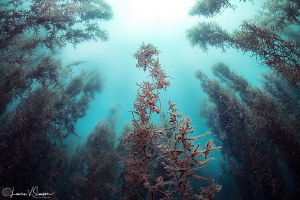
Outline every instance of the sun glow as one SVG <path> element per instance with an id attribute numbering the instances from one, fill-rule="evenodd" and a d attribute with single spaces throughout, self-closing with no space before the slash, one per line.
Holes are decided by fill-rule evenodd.
<path id="1" fill-rule="evenodd" d="M 141 28 L 147 26 L 155 26 L 168 24 L 173 23 L 177 23 L 183 19 L 187 18 L 187 13 L 194 3 L 194 0 L 131 0 L 121 1 L 117 0 L 119 1 L 118 6 L 124 12 L 124 16 L 127 23 L 137 28 Z"/>

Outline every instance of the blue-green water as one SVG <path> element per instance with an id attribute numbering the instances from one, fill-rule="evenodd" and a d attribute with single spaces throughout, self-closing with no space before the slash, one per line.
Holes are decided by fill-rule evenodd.
<path id="1" fill-rule="evenodd" d="M 75 50 L 72 46 L 64 50 L 62 57 L 67 61 L 75 60 L 85 60 L 89 62 L 81 68 L 98 69 L 105 79 L 105 88 L 98 98 L 93 101 L 90 119 L 88 116 L 78 124 L 78 129 L 83 132 L 83 136 L 89 133 L 98 119 L 107 116 L 106 111 L 111 106 L 118 103 L 122 105 L 120 124 L 119 132 L 122 126 L 131 116 L 127 111 L 132 109 L 132 105 L 137 90 L 136 83 L 142 82 L 147 75 L 142 71 L 135 68 L 136 62 L 132 55 L 142 43 L 150 43 L 157 47 L 161 52 L 159 59 L 167 74 L 172 77 L 171 86 L 166 92 L 162 92 L 165 105 L 170 98 L 176 103 L 182 112 L 191 117 L 195 123 L 200 120 L 198 110 L 198 102 L 203 96 L 198 80 L 194 78 L 194 72 L 199 69 L 204 70 L 206 73 L 211 74 L 210 67 L 214 64 L 219 61 L 225 62 L 232 68 L 255 84 L 259 84 L 257 80 L 260 76 L 260 73 L 266 69 L 260 67 L 255 58 L 249 53 L 244 54 L 234 49 L 229 49 L 225 54 L 217 49 L 211 48 L 208 53 L 204 53 L 200 49 L 191 46 L 189 42 L 186 38 L 186 30 L 202 19 L 188 15 L 188 11 L 193 5 L 194 1 L 179 2 L 175 3 L 155 1 L 150 2 L 144 1 L 125 1 L 121 3 L 117 1 L 108 2 L 112 5 L 114 16 L 112 20 L 103 24 L 109 34 L 109 40 L 105 42 L 90 42 L 78 45 Z M 240 3 L 238 7 L 235 11 L 228 9 L 221 16 L 217 16 L 217 21 L 230 30 L 236 28 L 241 21 L 250 17 L 254 12 L 256 4 L 248 3 Z M 206 132 L 207 129 L 200 124 L 194 124 Z"/>
<path id="2" fill-rule="evenodd" d="M 37 186 L 50 193 L 48 197 L 62 199 L 163 199 L 172 199 L 169 194 L 175 199 L 269 199 L 295 199 L 300 193 L 298 164 L 300 110 L 299 97 L 299 38 L 300 4 L 292 0 L 294 21 L 290 22 L 294 34 L 292 40 L 286 39 L 284 29 L 280 31 L 261 28 L 282 36 L 285 43 L 275 37 L 276 50 L 262 53 L 246 42 L 242 43 L 236 35 L 245 21 L 260 22 L 256 14 L 265 1 L 233 1 L 234 8 L 224 8 L 214 17 L 192 16 L 188 13 L 197 1 L 191 0 L 182 1 L 106 0 L 107 5 L 111 6 L 112 18 L 104 22 L 105 16 L 95 23 L 108 32 L 108 41 L 88 39 L 73 46 L 66 36 L 64 45 L 59 46 L 54 37 L 49 43 L 43 40 L 37 40 L 38 46 L 24 48 L 16 43 L 28 44 L 26 38 L 42 38 L 61 26 L 47 28 L 47 24 L 55 23 L 54 10 L 74 9 L 76 18 L 59 18 L 59 23 L 93 17 L 93 13 L 83 13 L 88 9 L 101 5 L 102 14 L 110 10 L 98 1 L 71 1 L 24 1 L 21 7 L 12 4 L 1 7 L 2 21 L 1 57 L 6 58 L 1 61 L 2 78 L 1 119 L 0 152 L 2 156 L 0 167 L 0 183 L 3 197 L 30 198 L 32 193 L 23 192 Z M 179 129 L 179 117 L 173 128 L 174 135 L 165 139 L 146 137 L 144 147 L 138 146 L 143 140 L 141 116 L 134 106 L 140 83 L 153 81 L 148 72 L 136 67 L 137 61 L 133 55 L 144 44 L 153 44 L 161 53 L 157 56 L 170 84 L 165 90 L 159 90 L 160 101 L 155 102 L 161 113 L 147 111 L 151 118 L 147 124 L 147 133 L 151 135 L 168 127 L 171 123 L 161 126 L 161 114 L 165 114 L 168 123 L 168 100 L 175 103 L 179 113 L 189 117 L 194 131 L 191 135 L 198 136 L 212 130 L 212 134 L 200 139 L 192 140 L 193 146 L 185 148 Z M 226 52 L 210 44 L 206 52 L 196 45 L 192 46 L 186 32 L 199 23 L 215 22 L 230 34 L 231 39 L 225 40 Z M 87 61 L 72 68 L 71 76 L 56 82 L 42 82 L 43 78 L 51 80 L 50 72 L 61 72 L 53 66 L 49 73 L 31 73 L 41 59 L 37 56 L 42 52 L 52 53 L 64 66 L 74 61 Z M 199 190 L 211 182 L 192 178 L 193 174 L 216 180 L 216 184 L 222 185 L 222 190 L 213 192 L 214 196 Z M 100 73 L 100 92 L 94 93 L 96 86 L 90 90 L 84 86 L 93 76 L 87 72 L 95 70 Z M 14 11 L 5 12 L 14 6 L 21 16 L 23 7 L 27 10 L 40 8 L 40 22 L 30 13 L 13 19 Z M 199 150 L 199 160 L 214 157 L 206 166 L 191 161 L 194 157 L 187 154 Z M 219 72 L 211 66 L 221 62 L 228 66 L 230 73 Z M 76 75 L 80 75 L 82 71 L 87 71 L 70 90 L 68 86 Z M 29 22 L 42 23 L 41 30 L 29 25 L 27 29 L 21 25 Z M 170 152 L 184 147 L 184 152 L 179 153 L 174 162 Z M 74 29 L 83 29 L 91 18 L 76 25 Z M 208 140 L 214 140 L 214 147 L 223 146 L 211 152 Z M 190 162 L 186 169 L 180 162 L 185 156 Z M 165 186 L 158 186 L 156 177 L 163 177 Z M 276 69 L 294 60 L 289 69 Z M 162 146 L 176 143 L 175 147 L 164 151 Z M 48 45 L 53 43 L 59 49 L 52 52 Z M 14 61 L 24 52 L 24 62 Z M 66 28 L 58 31 L 56 37 L 61 37 Z M 284 54 L 287 58 L 280 57 L 286 49 L 293 51 Z M 253 39 L 252 45 L 259 41 L 248 36 L 247 41 Z M 15 188 L 19 194 L 12 195 L 11 188 Z M 186 183 L 179 180 L 190 180 L 191 189 Z M 272 43 L 264 37 L 262 44 Z M 271 1 L 275 6 L 283 1 Z M 70 96 L 76 89 L 80 90 L 76 95 Z M 20 25 L 8 22 L 15 19 Z M 19 34 L 18 28 L 27 30 Z M 271 54 L 276 56 L 265 62 Z M 295 77 L 296 82 L 292 83 L 290 77 Z M 66 27 L 74 25 L 65 22 Z M 130 111 L 136 111 L 134 118 Z M 291 69 L 295 72 L 284 74 Z M 85 94 L 88 98 L 80 101 Z M 89 109 L 80 113 L 88 105 Z M 263 77 L 262 73 L 272 75 Z M 51 66 L 47 60 L 45 66 Z M 138 124 L 133 130 L 133 123 Z M 247 87 L 242 87 L 246 81 Z"/>

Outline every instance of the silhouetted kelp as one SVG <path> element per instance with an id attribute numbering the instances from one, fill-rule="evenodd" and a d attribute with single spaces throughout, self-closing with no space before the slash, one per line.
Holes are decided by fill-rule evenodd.
<path id="1" fill-rule="evenodd" d="M 24 93 L 15 109 L 11 112 L 7 112 L 2 116 L 2 120 L 6 122 L 1 124 L 1 163 L 2 167 L 1 182 L 8 186 L 13 186 L 16 188 L 23 189 L 32 185 L 37 185 L 50 189 L 52 184 L 51 180 L 55 177 L 59 176 L 60 167 L 58 167 L 65 157 L 64 153 L 65 149 L 62 141 L 71 134 L 76 134 L 75 130 L 75 126 L 78 119 L 84 117 L 89 106 L 89 102 L 94 98 L 92 96 L 97 89 L 97 86 L 93 92 L 84 92 L 84 87 L 76 93 L 71 93 L 67 90 L 72 82 L 64 87 L 48 84 L 44 86 L 39 86 Z M 98 79 L 98 86 L 103 83 Z M 89 80 L 88 78 L 85 78 L 85 82 Z"/>
<path id="2" fill-rule="evenodd" d="M 70 0 L 64 1 L 60 0 L 46 1 L 35 0 L 28 2 L 21 0 L 15 0 L 0 4 L 1 8 L 0 14 L 1 18 L 1 33 L 0 48 L 6 50 L 10 53 L 17 53 L 8 51 L 13 50 L 17 50 L 21 57 L 29 54 L 36 48 L 41 45 L 52 50 L 56 50 L 65 46 L 69 43 L 76 45 L 85 41 L 101 39 L 104 40 L 108 39 L 106 32 L 100 28 L 98 21 L 103 20 L 109 20 L 112 16 L 112 12 L 110 6 L 103 1 L 93 0 L 82 0 L 74 1 Z M 10 59 L 9 57 L 5 56 L 4 58 Z M 27 33 L 31 33 L 29 37 Z"/>
<path id="3" fill-rule="evenodd" d="M 225 48 L 232 47 L 245 52 L 251 52 L 260 59 L 262 64 L 271 68 L 275 73 L 279 74 L 289 81 L 292 84 L 297 84 L 300 79 L 300 70 L 299 62 L 300 58 L 299 45 L 299 35 L 298 30 L 292 27 L 299 27 L 300 23 L 300 6 L 299 1 L 295 0 L 288 1 L 267 0 L 263 5 L 264 9 L 253 20 L 243 21 L 239 30 L 235 30 L 233 33 L 229 33 L 216 23 L 212 22 L 200 22 L 192 28 L 187 31 L 187 36 L 193 46 L 199 46 L 202 50 L 207 51 L 208 46 L 220 48 L 225 52 Z M 197 4 L 192 8 L 191 15 L 202 15 L 208 17 L 211 15 L 206 13 L 219 13 L 220 9 L 217 7 L 199 7 L 199 4 L 220 4 L 221 7 L 231 7 L 229 1 L 222 1 L 216 0 L 208 1 L 204 0 Z"/>
<path id="4" fill-rule="evenodd" d="M 222 12 L 223 9 L 230 8 L 234 9 L 236 7 L 234 4 L 230 3 L 230 0 L 198 0 L 200 1 L 196 1 L 195 5 L 193 7 L 190 11 L 189 14 L 193 16 L 198 15 L 204 16 L 207 17 L 213 17 L 217 14 Z M 248 0 L 252 2 L 254 0 Z M 243 0 L 244 2 L 247 1 L 247 0 Z"/>
<path id="5" fill-rule="evenodd" d="M 97 22 L 101 20 L 108 20 L 112 16 L 110 7 L 102 1 L 63 1 L 59 0 L 51 1 L 28 1 L 17 0 L 0 3 L 0 29 L 1 33 L 0 44 L 0 72 L 0 118 L 1 122 L 0 131 L 0 176 L 1 188 L 14 188 L 16 192 L 25 192 L 36 186 L 39 188 L 39 192 L 54 193 L 50 196 L 55 199 L 56 195 L 55 190 L 67 166 L 66 146 L 63 141 L 71 134 L 76 135 L 75 126 L 78 120 L 86 115 L 90 102 L 94 97 L 96 92 L 101 92 L 103 82 L 98 72 L 89 73 L 84 72 L 76 77 L 72 77 L 72 67 L 82 63 L 77 61 L 66 66 L 62 66 L 62 61 L 56 58 L 57 52 L 69 43 L 75 45 L 93 39 L 107 39 L 106 33 L 102 30 Z"/>
<path id="6" fill-rule="evenodd" d="M 118 165 L 119 157 L 114 146 L 116 138 L 116 130 L 115 128 L 118 116 L 118 108 L 113 106 L 110 110 L 110 114 L 108 118 L 98 122 L 94 129 L 89 135 L 85 143 L 78 147 L 77 152 L 72 157 L 67 171 L 66 169 L 65 179 L 69 181 L 63 186 L 64 190 L 59 192 L 61 196 L 70 199 L 112 199 L 113 197 L 115 185 L 115 181 L 118 175 Z"/>
<path id="7" fill-rule="evenodd" d="M 231 167 L 231 173 L 235 178 L 237 187 L 243 199 L 271 199 L 294 198 L 299 194 L 300 190 L 292 190 L 289 188 L 298 187 L 300 183 L 299 174 L 299 155 L 294 152 L 300 150 L 299 123 L 298 125 L 299 116 L 297 110 L 292 109 L 300 106 L 291 102 L 299 93 L 299 88 L 291 86 L 285 81 L 273 75 L 264 75 L 267 79 L 263 79 L 266 90 L 264 90 L 254 87 L 242 77 L 229 70 L 229 69 L 224 63 L 218 63 L 212 67 L 215 76 L 219 78 L 222 83 L 226 83 L 227 88 L 216 80 L 211 80 L 199 71 L 195 75 L 201 82 L 202 89 L 209 95 L 209 98 L 213 105 L 209 107 L 204 107 L 202 111 L 202 116 L 208 119 L 207 124 L 216 133 L 215 136 L 223 147 L 221 151 L 225 155 L 227 161 Z M 284 107 L 280 106 L 285 102 L 289 102 Z M 278 94 L 288 91 L 283 95 Z M 291 173 L 286 173 L 288 169 Z M 274 91 L 279 88 L 278 92 Z M 275 98 L 272 94 L 276 94 Z M 294 110 L 291 114 L 290 110 Z"/>
<path id="8" fill-rule="evenodd" d="M 300 182 L 299 171 L 300 164 L 298 152 L 300 148 L 299 121 L 299 82 L 300 78 L 299 63 L 300 58 L 299 45 L 299 30 L 300 2 L 295 0 L 287 1 L 268 0 L 263 3 L 263 9 L 251 20 L 243 21 L 239 29 L 229 33 L 216 23 L 212 22 L 202 22 L 187 31 L 187 36 L 193 46 L 199 46 L 203 51 L 207 51 L 209 46 L 220 48 L 224 51 L 228 48 L 232 47 L 243 52 L 251 52 L 259 59 L 263 66 L 269 66 L 277 75 L 265 73 L 261 80 L 262 88 L 252 86 L 247 80 L 233 72 L 223 63 L 217 63 L 212 68 L 214 74 L 220 81 L 210 79 L 200 71 L 196 72 L 196 77 L 200 80 L 203 90 L 208 94 L 210 102 L 209 106 L 203 107 L 201 111 L 203 117 L 207 118 L 207 126 L 211 128 L 217 140 L 223 147 L 221 151 L 231 169 L 231 174 L 235 179 L 238 192 L 236 198 L 251 199 L 293 199 L 300 195 L 299 186 Z M 233 7 L 230 1 L 211 1 L 201 0 L 191 10 L 191 15 L 201 15 L 207 17 L 213 17 L 224 8 Z M 213 4 L 219 5 L 213 8 Z"/>

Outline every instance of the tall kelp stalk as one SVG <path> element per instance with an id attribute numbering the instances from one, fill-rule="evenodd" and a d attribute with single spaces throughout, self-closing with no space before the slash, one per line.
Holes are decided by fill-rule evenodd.
<path id="1" fill-rule="evenodd" d="M 204 147 L 196 143 L 196 140 L 210 134 L 210 132 L 192 137 L 191 134 L 195 131 L 191 125 L 189 117 L 183 117 L 183 114 L 177 113 L 178 109 L 173 102 L 169 101 L 168 106 L 169 120 L 165 122 L 162 116 L 162 104 L 160 100 L 160 90 L 166 90 L 170 83 L 166 74 L 162 69 L 161 65 L 157 57 L 160 52 L 151 44 L 146 45 L 144 43 L 134 55 L 138 62 L 136 66 L 149 73 L 150 79 L 142 83 L 137 85 L 139 89 L 134 104 L 135 111 L 130 111 L 133 117 L 131 130 L 126 131 L 121 140 L 122 141 L 120 149 L 123 149 L 123 157 L 122 162 L 124 167 L 123 174 L 125 184 L 120 191 L 122 198 L 127 199 L 171 199 L 175 198 L 188 199 L 213 199 L 214 195 L 219 192 L 221 186 L 208 179 L 195 173 L 214 158 L 207 157 L 212 151 L 221 148 L 214 146 L 212 141 L 208 141 Z M 209 182 L 209 186 L 201 189 L 201 194 L 198 195 L 193 193 L 190 183 L 190 179 L 195 179 Z M 159 115 L 160 126 L 155 125 L 152 118 L 155 114 Z M 166 131 L 173 132 L 167 136 Z"/>
<path id="2" fill-rule="evenodd" d="M 34 0 L 28 1 L 17 0 L 0 3 L 0 72 L 0 118 L 1 122 L 0 131 L 0 155 L 1 171 L 0 175 L 1 189 L 14 187 L 15 192 L 24 192 L 35 186 L 39 186 L 39 191 L 51 193 L 51 197 L 55 197 L 55 186 L 60 178 L 60 174 L 65 167 L 65 152 L 66 148 L 62 141 L 71 134 L 76 134 L 75 129 L 76 121 L 85 116 L 90 102 L 94 97 L 96 93 L 101 92 L 103 84 L 100 74 L 96 72 L 84 72 L 72 78 L 72 66 L 83 63 L 77 61 L 66 66 L 62 66 L 62 61 L 57 58 L 57 52 L 70 43 L 74 45 L 94 39 L 108 39 L 105 31 L 100 28 L 99 21 L 111 19 L 112 13 L 109 5 L 102 1 L 67 1 L 63 0 L 47 1 Z"/>

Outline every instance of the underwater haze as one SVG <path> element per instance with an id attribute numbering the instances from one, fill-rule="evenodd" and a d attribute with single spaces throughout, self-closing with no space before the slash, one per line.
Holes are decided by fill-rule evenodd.
<path id="1" fill-rule="evenodd" d="M 178 199 L 187 200 L 234 199 L 297 199 L 300 195 L 300 84 L 300 4 L 298 0 L 172 0 L 52 0 L 13 0 L 0 1 L 0 31 L 1 77 L 0 92 L 0 181 L 1 199 L 26 199 L 39 198 L 62 199 L 129 199 Z"/>
<path id="2" fill-rule="evenodd" d="M 83 134 L 83 136 L 88 135 L 91 130 L 100 117 L 106 117 L 109 107 L 119 103 L 122 107 L 119 131 L 122 131 L 122 126 L 132 115 L 126 111 L 132 110 L 132 104 L 137 91 L 136 83 L 142 82 L 146 76 L 143 71 L 135 68 L 136 63 L 132 56 L 135 51 L 143 43 L 150 43 L 157 47 L 161 52 L 160 60 L 164 69 L 172 79 L 172 86 L 166 92 L 164 101 L 166 104 L 169 99 L 173 99 L 180 108 L 197 123 L 199 120 L 199 113 L 194 109 L 198 109 L 198 103 L 203 97 L 199 87 L 194 87 L 200 83 L 194 76 L 195 71 L 199 69 L 205 70 L 205 72 L 210 73 L 210 68 L 215 62 L 223 61 L 234 68 L 248 79 L 256 84 L 261 72 L 267 69 L 260 67 L 255 58 L 232 49 L 228 49 L 226 53 L 213 48 L 206 53 L 195 47 L 192 47 L 187 39 L 186 31 L 198 22 L 206 19 L 189 16 L 188 12 L 195 2 L 194 0 L 173 2 L 171 1 L 132 1 L 107 1 L 112 7 L 114 15 L 110 21 L 103 24 L 109 35 L 109 40 L 104 42 L 93 42 L 93 41 L 78 45 L 75 50 L 71 44 L 63 53 L 64 60 L 68 61 L 77 60 L 85 60 L 88 64 L 83 68 L 99 69 L 105 80 L 105 88 L 97 100 L 92 101 L 91 118 L 87 117 L 83 119 L 81 124 L 77 126 Z M 238 27 L 243 20 L 248 19 L 255 13 L 255 6 L 257 5 L 250 2 L 238 3 L 239 7 L 235 10 L 229 9 L 217 17 L 217 22 L 225 26 L 230 30 Z M 202 125 L 201 129 L 209 130 Z"/>

